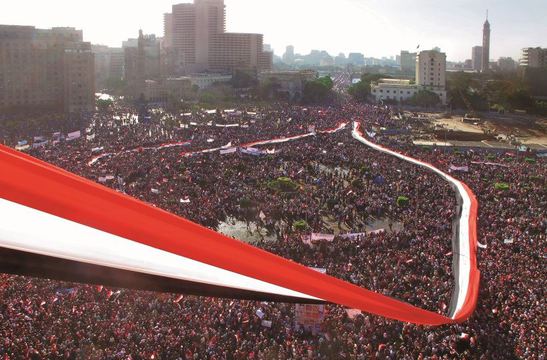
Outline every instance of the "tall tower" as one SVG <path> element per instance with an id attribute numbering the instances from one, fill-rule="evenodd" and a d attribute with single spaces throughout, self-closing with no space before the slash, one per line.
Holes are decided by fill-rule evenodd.
<path id="1" fill-rule="evenodd" d="M 490 24 L 488 20 L 488 12 L 487 10 L 486 20 L 483 27 L 483 36 L 482 57 L 481 72 L 486 72 L 489 70 L 490 48 L 490 34 L 491 30 L 490 28 Z"/>

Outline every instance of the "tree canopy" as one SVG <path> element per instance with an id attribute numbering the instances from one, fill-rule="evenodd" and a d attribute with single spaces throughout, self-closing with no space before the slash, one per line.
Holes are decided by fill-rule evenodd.
<path id="1" fill-rule="evenodd" d="M 438 95 L 432 91 L 426 90 L 420 90 L 411 97 L 408 101 L 412 105 L 423 107 L 432 107 L 438 105 L 441 101 Z"/>
<path id="2" fill-rule="evenodd" d="M 333 82 L 330 77 L 326 76 L 327 77 L 322 77 L 315 80 L 306 82 L 304 86 L 303 95 L 303 102 L 308 103 L 316 103 L 324 101 L 330 93 L 333 87 Z"/>
<path id="3" fill-rule="evenodd" d="M 378 74 L 364 73 L 361 77 L 361 81 L 353 85 L 348 89 L 348 93 L 357 101 L 362 102 L 366 101 L 367 98 L 370 93 L 371 89 L 371 83 L 377 81 L 382 78 L 389 78 L 391 77 L 384 74 Z"/>

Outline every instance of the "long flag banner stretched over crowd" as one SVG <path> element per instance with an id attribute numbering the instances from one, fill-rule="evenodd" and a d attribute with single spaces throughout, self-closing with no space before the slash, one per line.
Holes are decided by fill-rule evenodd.
<path id="1" fill-rule="evenodd" d="M 209 296 L 301 303 L 333 303 L 398 320 L 425 325 L 439 325 L 467 320 L 475 307 L 478 290 L 478 274 L 475 257 L 476 235 L 475 228 L 477 205 L 472 192 L 463 184 L 456 185 L 463 199 L 459 241 L 461 245 L 460 274 L 457 284 L 455 312 L 448 317 L 418 308 L 407 303 L 379 294 L 332 277 L 225 236 L 130 197 L 70 173 L 24 154 L 0 145 L 0 271 L 4 272 L 111 286 Z"/>

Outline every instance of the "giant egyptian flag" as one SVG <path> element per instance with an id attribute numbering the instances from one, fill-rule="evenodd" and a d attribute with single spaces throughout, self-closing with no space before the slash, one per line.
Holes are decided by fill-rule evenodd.
<path id="1" fill-rule="evenodd" d="M 147 204 L 87 180 L 21 153 L 0 145 L 0 271 L 10 273 L 129 288 L 231 298 L 304 303 L 333 303 L 402 321 L 428 325 L 438 325 L 466 320 L 474 309 L 478 284 L 469 284 L 465 291 L 456 291 L 456 304 L 463 297 L 462 304 L 452 317 L 446 317 L 376 293 L 326 275 L 220 234 Z M 469 231 L 473 232 L 474 223 L 470 216 Z M 474 207 L 472 216 L 477 215 Z"/>

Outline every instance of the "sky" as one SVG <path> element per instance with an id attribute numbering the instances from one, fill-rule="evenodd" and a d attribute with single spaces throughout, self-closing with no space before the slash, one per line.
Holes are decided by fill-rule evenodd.
<path id="1" fill-rule="evenodd" d="M 519 59 L 522 47 L 547 46 L 547 0 L 366 0 L 225 0 L 227 15 L 227 31 L 260 33 L 264 34 L 264 42 L 272 45 L 276 55 L 282 55 L 287 45 L 294 45 L 297 53 L 306 54 L 313 49 L 326 50 L 332 55 L 353 52 L 362 52 L 368 57 L 396 56 L 401 50 L 428 49 L 438 46 L 447 54 L 448 61 L 462 61 L 471 57 L 471 47 L 482 44 L 482 28 L 488 8 L 492 31 L 491 40 L 491 59 L 507 56 Z M 94 43 L 120 47 L 123 40 L 136 37 L 141 27 L 145 33 L 163 36 L 163 13 L 170 12 L 172 4 L 190 0 L 16 0 L 2 0 L 0 15 L 0 24 L 31 25 L 41 28 L 57 26 L 72 26 L 84 31 L 84 40 Z"/>

